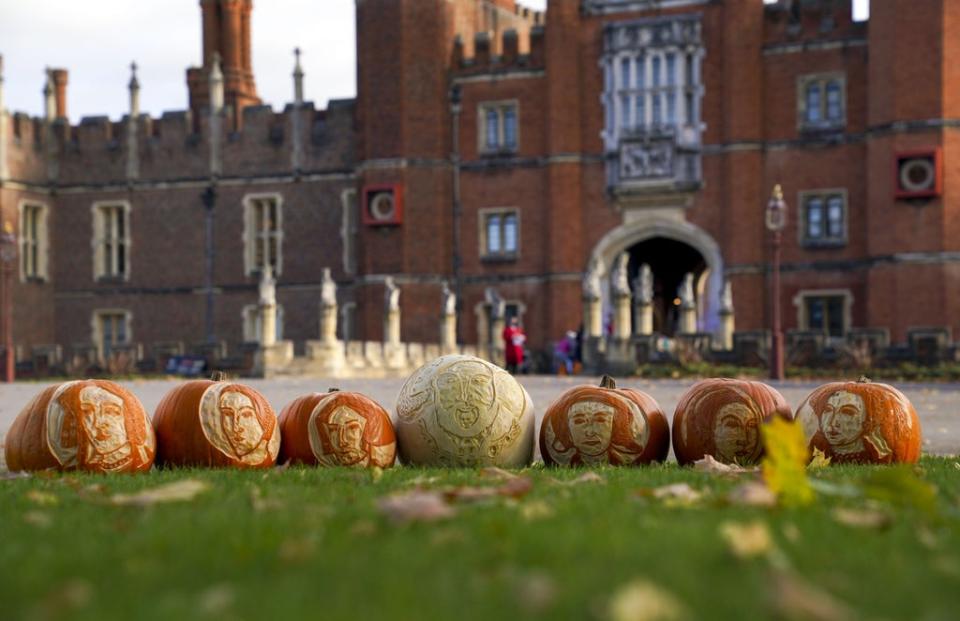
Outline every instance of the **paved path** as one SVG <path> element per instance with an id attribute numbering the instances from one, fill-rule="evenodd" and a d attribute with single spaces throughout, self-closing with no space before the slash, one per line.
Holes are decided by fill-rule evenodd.
<path id="1" fill-rule="evenodd" d="M 960 453 L 960 384 L 897 384 L 913 403 L 920 417 L 924 436 L 924 451 L 931 454 L 952 455 Z M 301 395 L 335 386 L 343 389 L 363 392 L 392 411 L 403 379 L 328 379 L 282 378 L 269 380 L 244 380 L 250 385 L 263 393 L 278 412 L 289 402 Z M 577 377 L 523 376 L 521 380 L 535 403 L 538 423 L 546 408 L 563 390 L 580 383 L 597 383 L 596 378 Z M 670 419 L 680 397 L 696 380 L 645 380 L 637 378 L 621 380 L 620 385 L 641 390 L 653 395 Z M 34 395 L 44 387 L 43 383 L 24 382 L 0 386 L 0 440 L 4 436 L 18 413 Z M 162 397 L 181 380 L 139 380 L 125 383 L 141 400 L 150 415 Z M 785 382 L 775 385 L 795 409 L 805 397 L 818 383 Z"/>

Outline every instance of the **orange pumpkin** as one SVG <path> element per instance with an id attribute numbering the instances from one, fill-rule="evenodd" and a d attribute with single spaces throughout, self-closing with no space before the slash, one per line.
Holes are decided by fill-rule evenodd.
<path id="1" fill-rule="evenodd" d="M 282 441 L 279 461 L 283 463 L 299 463 L 325 466 L 392 467 L 396 456 L 396 436 L 388 412 L 376 402 L 359 393 L 340 391 L 332 387 L 327 393 L 316 393 L 298 398 L 284 408 L 280 415 L 279 422 Z"/>
<path id="2" fill-rule="evenodd" d="M 547 465 L 638 465 L 665 460 L 669 451 L 670 439 L 668 422 L 660 407 L 652 397 L 640 391 L 618 388 L 612 378 L 604 376 L 599 387 L 589 386 L 577 386 L 566 391 L 546 410 L 540 429 L 539 441 L 542 458 Z"/>
<path id="3" fill-rule="evenodd" d="M 818 387 L 806 398 L 797 411 L 797 416 L 802 423 L 811 451 L 818 448 L 835 463 L 916 463 L 920 457 L 922 438 L 919 418 L 910 401 L 898 390 L 891 386 L 862 378 L 857 382 L 834 382 Z"/>
<path id="4" fill-rule="evenodd" d="M 15 420 L 5 439 L 5 459 L 10 471 L 51 469 L 80 470 L 103 473 L 148 471 L 153 464 L 156 451 L 156 439 L 145 410 L 135 395 L 116 383 L 105 380 L 74 380 L 48 387 L 27 404 Z"/>
<path id="5" fill-rule="evenodd" d="M 688 465 L 709 454 L 717 460 L 728 464 L 751 465 L 758 463 L 763 455 L 763 449 L 760 426 L 776 415 L 788 420 L 794 419 L 791 408 L 781 394 L 773 388 L 760 382 L 731 379 L 707 379 L 696 383 L 681 397 L 674 414 L 672 436 L 674 452 L 680 465 Z"/>
<path id="6" fill-rule="evenodd" d="M 216 374 L 213 380 L 196 380 L 183 383 L 168 393 L 157 407 L 153 419 L 159 445 L 157 457 L 157 465 L 256 468 L 270 467 L 275 464 L 280 446 L 280 436 L 277 417 L 266 399 L 258 392 L 247 386 L 223 380 L 223 374 Z"/>

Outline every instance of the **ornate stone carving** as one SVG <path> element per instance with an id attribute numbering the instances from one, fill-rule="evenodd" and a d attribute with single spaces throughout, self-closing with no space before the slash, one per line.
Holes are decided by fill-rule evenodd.
<path id="1" fill-rule="evenodd" d="M 630 297 L 631 293 L 629 283 L 628 272 L 629 254 L 625 252 L 619 255 L 616 260 L 611 275 L 611 282 L 612 292 L 614 297 Z"/>
<path id="2" fill-rule="evenodd" d="M 582 284 L 583 300 L 592 301 L 600 300 L 601 296 L 601 277 L 605 267 L 602 259 L 598 256 L 592 257 L 587 271 L 584 276 Z"/>
<path id="3" fill-rule="evenodd" d="M 625 142 L 621 143 L 620 152 L 620 177 L 621 181 L 671 178 L 675 176 L 674 155 L 675 147 L 673 141 L 655 141 Z"/>
<path id="4" fill-rule="evenodd" d="M 634 287 L 635 294 L 638 304 L 643 305 L 650 305 L 653 300 L 653 277 L 651 269 L 649 265 L 645 263 L 641 267 L 638 276 L 635 280 Z"/>
<path id="5" fill-rule="evenodd" d="M 693 287 L 694 275 L 691 273 L 687 273 L 684 278 L 678 290 L 678 296 L 681 302 L 680 306 L 685 309 L 694 308 L 696 305 L 694 294 L 694 285 Z"/>

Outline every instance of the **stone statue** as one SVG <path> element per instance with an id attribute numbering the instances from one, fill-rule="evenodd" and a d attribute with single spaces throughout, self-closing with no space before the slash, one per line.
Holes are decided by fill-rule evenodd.
<path id="1" fill-rule="evenodd" d="M 276 281 L 273 274 L 272 265 L 266 264 L 261 273 L 261 279 L 259 285 L 259 302 L 261 306 L 276 306 Z"/>
<path id="2" fill-rule="evenodd" d="M 399 310 L 399 302 L 400 290 L 396 285 L 392 276 L 388 276 L 385 280 L 385 307 L 387 312 L 394 312 Z"/>
<path id="3" fill-rule="evenodd" d="M 721 295 L 719 312 L 731 314 L 734 312 L 732 290 L 732 281 L 726 280 Z"/>
<path id="4" fill-rule="evenodd" d="M 504 319 L 506 310 L 504 301 L 494 287 L 488 287 L 485 291 L 485 298 L 487 303 L 490 304 L 491 310 L 491 319 L 494 320 Z"/>
<path id="5" fill-rule="evenodd" d="M 455 294 L 450 289 L 447 281 L 443 281 L 442 286 L 441 298 L 442 310 L 442 314 L 446 316 L 456 315 L 456 309 L 457 299 Z"/>
<path id="6" fill-rule="evenodd" d="M 604 269 L 603 259 L 598 256 L 594 256 L 591 260 L 587 271 L 584 276 L 582 285 L 583 299 L 590 301 L 599 300 L 601 297 L 601 275 Z"/>
<path id="7" fill-rule="evenodd" d="M 693 283 L 694 277 L 692 273 L 687 273 L 678 291 L 678 297 L 681 299 L 681 308 L 691 308 L 695 307 L 695 303 Z"/>
<path id="8" fill-rule="evenodd" d="M 631 295 L 628 276 L 628 271 L 629 255 L 625 252 L 619 255 L 616 260 L 611 275 L 611 280 L 612 290 L 614 297 L 628 297 Z"/>
<path id="9" fill-rule="evenodd" d="M 332 279 L 330 269 L 325 267 L 323 270 L 321 290 L 321 305 L 327 307 L 332 307 L 337 305 L 337 301 L 336 282 Z"/>
<path id="10" fill-rule="evenodd" d="M 634 282 L 634 289 L 637 300 L 640 305 L 648 305 L 652 303 L 653 299 L 653 277 L 651 269 L 648 264 L 643 264 L 637 277 Z"/>

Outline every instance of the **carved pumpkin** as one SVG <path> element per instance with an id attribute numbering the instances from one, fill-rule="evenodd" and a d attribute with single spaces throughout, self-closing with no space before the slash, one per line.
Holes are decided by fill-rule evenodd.
<path id="1" fill-rule="evenodd" d="M 669 425 L 660 407 L 652 397 L 640 391 L 618 388 L 612 378 L 604 376 L 599 387 L 589 386 L 577 386 L 566 391 L 547 409 L 541 425 L 539 439 L 541 455 L 547 465 L 637 465 L 666 460 L 670 445 Z"/>
<path id="2" fill-rule="evenodd" d="M 534 412 L 531 399 L 523 387 L 507 372 L 487 361 L 472 356 L 448 355 L 436 359 L 420 368 L 407 379 L 398 396 L 396 430 L 401 460 L 416 465 L 471 466 L 479 465 L 517 467 L 529 464 L 533 455 L 534 429 Z"/>
<path id="3" fill-rule="evenodd" d="M 680 465 L 690 464 L 709 454 L 719 461 L 727 464 L 752 465 L 758 463 L 763 453 L 760 425 L 777 415 L 789 420 L 793 419 L 792 411 L 784 398 L 777 390 L 760 382 L 730 379 L 707 379 L 696 383 L 681 397 L 674 414 L 672 434 L 674 452 Z"/>
<path id="4" fill-rule="evenodd" d="M 157 465 L 257 468 L 274 466 L 281 442 L 277 418 L 272 408 L 262 395 L 248 386 L 223 380 L 222 374 L 216 374 L 213 380 L 197 380 L 185 382 L 168 393 L 157 407 L 153 419 L 159 445 L 157 457 Z"/>
<path id="5" fill-rule="evenodd" d="M 316 393 L 298 398 L 284 408 L 280 415 L 279 422 L 282 441 L 279 461 L 323 466 L 392 467 L 396 456 L 396 437 L 388 412 L 377 403 L 362 394 L 331 389 L 326 393 Z"/>
<path id="6" fill-rule="evenodd" d="M 922 437 L 919 418 L 910 401 L 894 387 L 862 378 L 859 382 L 834 382 L 818 387 L 804 400 L 797 412 L 811 449 L 819 449 L 835 463 L 916 463 L 920 457 Z"/>
<path id="7" fill-rule="evenodd" d="M 95 472 L 136 472 L 149 470 L 153 464 L 156 451 L 156 440 L 153 429 L 142 405 L 135 395 L 116 383 L 104 380 L 75 380 L 48 387 L 27 404 L 15 420 L 5 439 L 5 459 L 10 470 L 41 470 L 51 468 L 62 470 L 81 470 Z"/>

